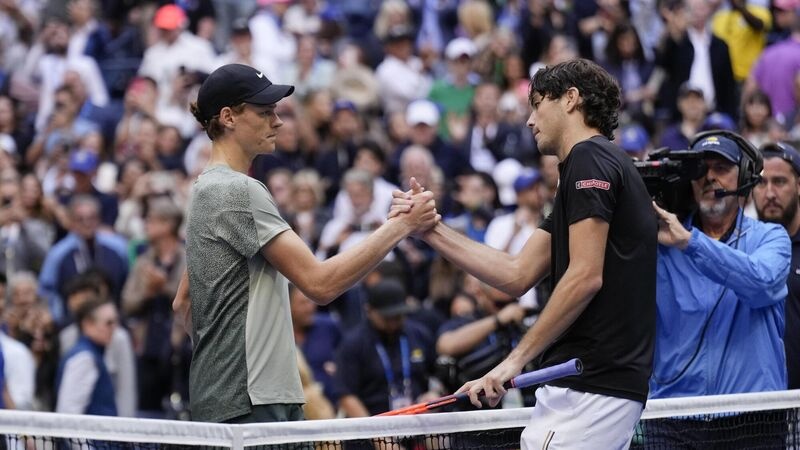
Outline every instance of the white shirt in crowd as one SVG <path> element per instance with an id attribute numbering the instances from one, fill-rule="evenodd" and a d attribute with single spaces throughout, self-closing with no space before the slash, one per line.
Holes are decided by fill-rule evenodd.
<path id="1" fill-rule="evenodd" d="M 63 370 L 61 382 L 57 394 L 57 398 L 55 412 L 59 413 L 74 414 L 84 414 L 90 402 L 92 393 L 99 377 L 99 371 L 95 365 L 92 354 L 88 351 L 83 351 L 70 358 L 65 365 Z"/>
<path id="2" fill-rule="evenodd" d="M 137 409 L 137 395 L 136 364 L 130 334 L 124 329 L 118 326 L 114 332 L 111 344 L 106 348 L 104 359 L 115 390 L 115 398 L 118 415 L 122 417 L 135 417 Z M 82 413 L 88 403 L 88 397 L 83 401 L 87 388 L 90 395 L 95 383 L 89 383 L 89 377 L 94 369 L 94 365 L 89 354 L 89 369 L 85 359 L 81 355 L 77 355 L 69 362 L 74 365 L 67 364 L 62 378 L 62 386 L 72 386 L 63 393 L 59 389 L 56 412 L 71 412 L 83 404 L 82 409 L 77 413 Z M 60 332 L 59 337 L 62 356 L 78 342 L 78 325 L 72 324 Z M 76 376 L 80 386 L 75 386 L 69 383 L 72 379 L 67 377 L 70 369 L 81 370 L 88 370 L 88 372 L 77 372 Z M 95 374 L 94 382 L 99 374 Z"/>
<path id="3" fill-rule="evenodd" d="M 264 10 L 254 15 L 248 23 L 252 38 L 252 45 L 253 59 L 259 61 L 260 67 L 270 80 L 274 83 L 282 83 L 286 82 L 280 77 L 284 74 L 280 69 L 293 62 L 296 58 L 297 46 L 294 37 L 282 29 L 274 16 Z"/>
<path id="4" fill-rule="evenodd" d="M 536 229 L 535 226 L 525 223 L 514 233 L 517 219 L 515 213 L 509 213 L 495 218 L 490 222 L 485 233 L 484 242 L 489 246 L 493 248 L 506 251 L 513 255 L 518 254 L 522 249 L 527 241 Z M 534 307 L 538 306 L 538 302 L 535 289 L 534 287 L 520 297 L 520 304 L 525 307 Z"/>
<path id="5" fill-rule="evenodd" d="M 351 214 L 332 218 L 324 227 L 321 233 L 319 245 L 316 255 L 318 259 L 325 259 L 332 255 L 327 252 L 335 246 L 342 233 L 352 226 L 356 225 L 359 229 L 353 231 L 339 244 L 338 249 L 340 253 L 354 246 L 363 240 L 372 233 L 375 229 L 386 221 L 386 213 L 379 215 L 369 211 L 359 218 L 353 218 Z M 389 261 L 394 259 L 394 254 L 390 252 L 386 257 L 385 260 Z"/>
<path id="6" fill-rule="evenodd" d="M 54 108 L 55 91 L 64 83 L 65 74 L 69 69 L 78 73 L 85 87 L 88 99 L 93 104 L 100 107 L 106 106 L 109 101 L 108 92 L 97 64 L 93 58 L 83 55 L 67 56 L 51 54 L 44 54 L 39 61 L 35 76 L 40 82 L 39 108 L 36 118 L 36 126 L 37 130 L 43 129 Z"/>
<path id="7" fill-rule="evenodd" d="M 29 410 L 33 409 L 33 405 L 35 392 L 35 375 L 36 369 L 34 357 L 30 351 L 25 345 L 6 335 L 4 332 L 0 331 L 0 344 L 4 359 L 4 375 L 9 393 L 16 409 L 25 410 Z"/>
<path id="8" fill-rule="evenodd" d="M 391 206 L 393 191 L 400 188 L 380 177 L 375 177 L 373 187 L 373 200 L 370 207 L 370 215 L 377 217 L 385 217 L 388 213 Z M 337 194 L 332 212 L 334 217 L 351 217 L 353 213 L 353 207 L 349 196 L 343 188 Z"/>
<path id="9" fill-rule="evenodd" d="M 182 66 L 188 71 L 201 71 L 209 74 L 213 71 L 217 59 L 216 54 L 210 42 L 185 31 L 171 45 L 163 41 L 159 41 L 146 50 L 139 71 L 139 75 L 151 77 L 157 82 L 159 89 L 159 102 L 163 104 L 169 102 L 172 96 L 172 90 L 173 82 Z"/>
<path id="10" fill-rule="evenodd" d="M 687 33 L 694 50 L 694 57 L 690 73 L 689 84 L 700 87 L 703 91 L 704 97 L 712 112 L 715 107 L 715 89 L 713 79 L 713 70 L 710 57 L 711 33 L 707 26 L 701 32 L 689 26 Z"/>
<path id="11" fill-rule="evenodd" d="M 384 108 L 387 114 L 404 111 L 406 107 L 411 101 L 427 97 L 432 84 L 431 78 L 423 72 L 423 63 L 419 58 L 413 57 L 406 62 L 388 54 L 383 61 L 379 64 L 376 70 L 376 77 L 378 81 L 379 91 Z"/>

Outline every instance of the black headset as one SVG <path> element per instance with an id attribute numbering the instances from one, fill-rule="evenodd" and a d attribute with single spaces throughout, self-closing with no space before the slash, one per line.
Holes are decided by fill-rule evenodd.
<path id="1" fill-rule="evenodd" d="M 738 134 L 727 130 L 716 129 L 701 132 L 695 135 L 690 144 L 690 149 L 703 139 L 712 136 L 721 136 L 729 139 L 736 143 L 740 150 L 739 173 L 737 189 L 733 191 L 727 191 L 719 188 L 714 194 L 718 197 L 722 197 L 730 195 L 747 196 L 755 185 L 759 183 L 761 179 L 761 173 L 763 169 L 763 158 L 760 152 L 748 141 Z"/>

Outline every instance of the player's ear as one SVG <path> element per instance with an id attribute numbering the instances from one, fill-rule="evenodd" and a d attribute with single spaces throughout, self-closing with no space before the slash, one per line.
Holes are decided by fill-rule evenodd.
<path id="1" fill-rule="evenodd" d="M 221 109 L 219 116 L 219 120 L 222 125 L 227 128 L 233 128 L 235 121 L 235 115 L 231 107 L 226 106 Z"/>
<path id="2" fill-rule="evenodd" d="M 572 112 L 577 109 L 580 104 L 581 104 L 582 100 L 579 90 L 575 87 L 571 87 L 564 93 L 564 97 L 566 100 L 566 108 L 567 112 Z"/>

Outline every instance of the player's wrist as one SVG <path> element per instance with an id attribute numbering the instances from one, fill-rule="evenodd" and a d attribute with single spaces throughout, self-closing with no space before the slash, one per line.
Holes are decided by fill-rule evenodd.
<path id="1" fill-rule="evenodd" d="M 388 219 L 386 223 L 389 226 L 393 228 L 393 232 L 400 235 L 404 238 L 412 234 L 414 230 L 413 224 L 409 223 L 405 213 L 393 217 Z"/>
<path id="2" fill-rule="evenodd" d="M 420 233 L 419 237 L 426 243 L 430 244 L 431 240 L 435 239 L 434 236 L 438 234 L 442 235 L 443 229 L 443 220 L 438 220 L 435 224 L 424 232 Z"/>

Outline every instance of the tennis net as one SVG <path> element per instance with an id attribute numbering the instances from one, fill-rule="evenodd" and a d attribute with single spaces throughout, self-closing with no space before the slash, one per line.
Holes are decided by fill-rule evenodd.
<path id="1" fill-rule="evenodd" d="M 400 450 L 479 449 L 518 449 L 521 430 L 527 425 L 531 411 L 528 407 L 516 409 L 429 414 L 421 415 L 246 425 L 208 424 L 146 419 L 131 419 L 30 412 L 0 411 L 0 445 L 10 450 L 174 449 L 229 448 L 233 450 L 256 449 L 396 449 Z M 800 390 L 792 391 L 685 398 L 649 401 L 630 448 L 639 449 L 708 448 L 731 449 L 800 449 L 800 428 L 797 423 L 800 410 Z"/>

